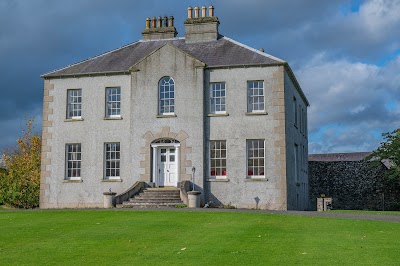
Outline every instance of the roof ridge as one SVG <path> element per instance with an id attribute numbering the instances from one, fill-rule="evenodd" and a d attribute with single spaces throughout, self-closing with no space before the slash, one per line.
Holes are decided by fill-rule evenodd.
<path id="1" fill-rule="evenodd" d="M 149 40 L 144 40 L 142 39 L 137 42 L 142 42 L 142 43 L 146 42 L 161 41 L 168 41 L 181 40 L 186 38 L 184 37 L 176 37 L 172 38 L 163 39 Z"/>
<path id="2" fill-rule="evenodd" d="M 91 60 L 95 59 L 100 57 L 111 53 L 125 48 L 131 46 L 140 42 L 140 40 L 134 42 L 120 47 L 103 53 L 99 55 L 92 57 L 86 59 L 69 65 L 68 66 L 57 69 L 54 70 L 41 75 L 40 77 L 44 77 L 53 73 L 56 72 L 72 67 Z"/>
<path id="3" fill-rule="evenodd" d="M 237 41 L 232 39 L 225 36 L 222 37 L 222 38 L 233 43 L 249 50 L 257 53 L 258 54 L 273 60 L 283 63 L 288 63 L 285 60 L 278 58 L 264 52 L 262 52 L 256 49 L 246 45 Z"/>

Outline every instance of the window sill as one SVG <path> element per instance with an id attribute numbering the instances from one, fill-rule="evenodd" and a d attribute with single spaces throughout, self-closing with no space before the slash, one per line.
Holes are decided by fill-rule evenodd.
<path id="1" fill-rule="evenodd" d="M 63 183 L 80 183 L 84 181 L 80 179 L 78 180 L 63 180 Z"/>
<path id="2" fill-rule="evenodd" d="M 82 118 L 68 118 L 63 121 L 65 122 L 71 122 L 84 121 L 84 119 Z"/>
<path id="3" fill-rule="evenodd" d="M 160 118 L 170 118 L 177 117 L 177 115 L 175 114 L 169 114 L 165 115 L 158 115 L 155 117 Z"/>
<path id="4" fill-rule="evenodd" d="M 214 114 L 209 114 L 206 116 L 211 117 L 218 117 L 229 116 L 229 114 L 227 113 L 222 113 L 218 114 L 217 112 L 216 114 L 212 113 Z"/>
<path id="5" fill-rule="evenodd" d="M 122 179 L 102 179 L 101 182 L 122 182 Z"/>
<path id="6" fill-rule="evenodd" d="M 248 182 L 267 182 L 270 181 L 266 178 L 247 178 L 243 181 Z"/>
<path id="7" fill-rule="evenodd" d="M 118 117 L 104 117 L 104 120 L 120 120 L 124 119 L 120 116 Z"/>
<path id="8" fill-rule="evenodd" d="M 207 178 L 206 181 L 209 182 L 228 182 L 231 181 L 227 178 L 222 178 L 216 179 L 218 178 Z"/>
<path id="9" fill-rule="evenodd" d="M 246 112 L 245 115 L 248 116 L 263 115 L 268 115 L 268 113 L 264 111 L 265 112 Z"/>

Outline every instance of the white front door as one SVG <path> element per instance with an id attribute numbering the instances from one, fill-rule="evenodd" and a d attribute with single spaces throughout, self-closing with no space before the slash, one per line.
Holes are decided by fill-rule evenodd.
<path id="1" fill-rule="evenodd" d="M 178 178 L 177 169 L 177 152 L 175 147 L 158 147 L 158 153 L 157 151 L 158 157 L 157 163 L 158 171 L 158 186 L 177 186 L 177 176 Z"/>

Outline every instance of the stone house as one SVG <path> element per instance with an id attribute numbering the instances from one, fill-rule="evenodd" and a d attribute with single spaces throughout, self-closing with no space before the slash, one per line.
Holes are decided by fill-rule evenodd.
<path id="1" fill-rule="evenodd" d="M 44 82 L 43 136 L 40 208 L 64 208 L 103 207 L 103 193 L 110 190 L 120 195 L 134 195 L 138 190 L 138 184 L 148 187 L 176 187 L 181 189 L 183 197 L 193 177 L 196 190 L 201 191 L 201 202 L 213 205 L 230 205 L 235 207 L 280 210 L 294 209 L 303 210 L 308 208 L 307 137 L 307 113 L 308 101 L 287 62 L 223 36 L 218 32 L 219 20 L 214 14 L 214 7 L 188 8 L 188 17 L 185 22 L 185 37 L 178 38 L 173 17 L 147 18 L 143 39 L 123 47 L 43 75 Z"/>

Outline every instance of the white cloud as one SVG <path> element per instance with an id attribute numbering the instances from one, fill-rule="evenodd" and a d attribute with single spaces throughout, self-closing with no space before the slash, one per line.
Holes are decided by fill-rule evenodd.
<path id="1" fill-rule="evenodd" d="M 400 80 L 400 56 L 384 66 L 379 66 L 357 62 L 353 63 L 346 60 L 331 60 L 324 54 L 319 54 L 307 64 L 295 71 L 301 85 L 309 99 L 311 106 L 308 111 L 310 137 L 315 139 L 310 141 L 310 150 L 314 152 L 323 151 L 362 151 L 375 149 L 382 138 L 374 133 L 390 131 L 400 126 L 400 118 L 399 114 L 400 104 L 400 83 L 396 81 Z M 389 100 L 394 107 L 390 108 L 386 106 Z M 317 140 L 320 145 L 312 144 Z"/>
<path id="2" fill-rule="evenodd" d="M 400 23 L 400 1 L 396 0 L 371 0 L 362 5 L 357 16 L 361 23 L 361 25 L 370 36 L 376 40 L 380 40 L 393 32 Z"/>

